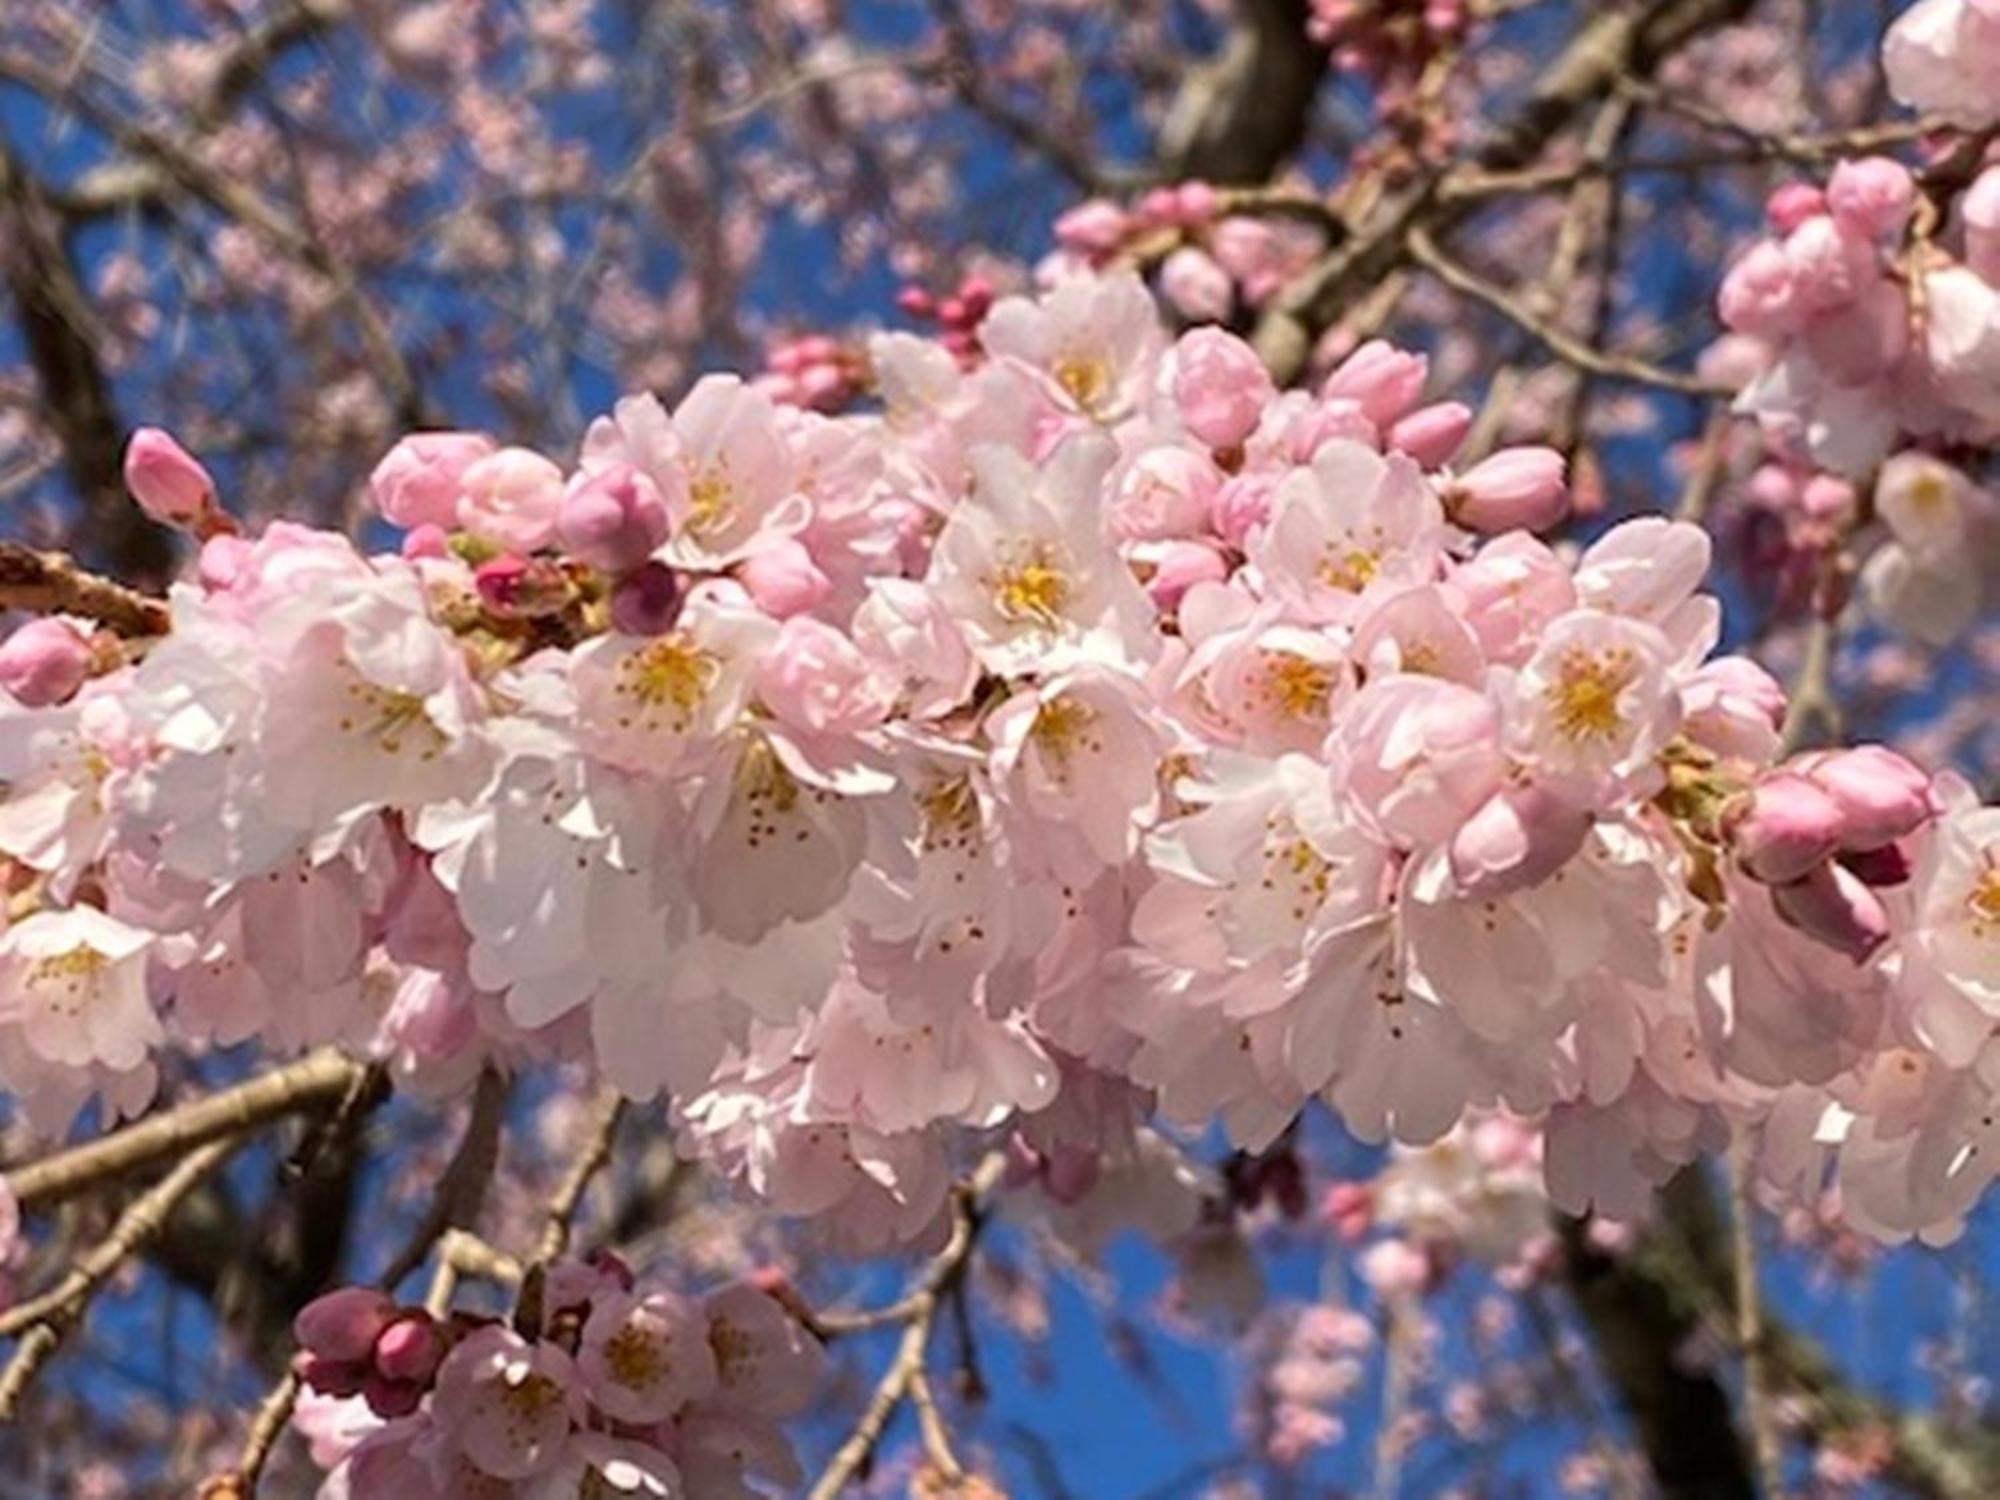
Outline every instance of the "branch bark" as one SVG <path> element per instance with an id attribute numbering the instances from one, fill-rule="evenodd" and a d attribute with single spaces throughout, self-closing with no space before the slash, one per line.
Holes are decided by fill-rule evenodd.
<path id="1" fill-rule="evenodd" d="M 1260 320 L 1252 340 L 1281 385 L 1294 382 L 1304 370 L 1315 342 L 1360 294 L 1409 259 L 1411 232 L 1420 228 L 1441 240 L 1466 217 L 1471 204 L 1451 191 L 1453 184 L 1525 167 L 1586 109 L 1609 94 L 1624 79 L 1649 77 L 1671 53 L 1703 33 L 1748 15 L 1755 0 L 1651 0 L 1640 8 L 1597 11 L 1541 74 L 1525 102 L 1467 162 L 1431 171 L 1383 199 L 1354 230 L 1273 301 Z"/>

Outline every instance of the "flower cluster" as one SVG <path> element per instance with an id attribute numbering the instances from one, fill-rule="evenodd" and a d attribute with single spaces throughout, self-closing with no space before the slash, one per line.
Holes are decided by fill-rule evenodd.
<path id="1" fill-rule="evenodd" d="M 793 1487 L 801 1477 L 780 1424 L 807 1407 L 825 1363 L 820 1346 L 774 1298 L 748 1283 L 728 1284 L 695 1303 L 663 1291 L 641 1291 L 621 1263 L 603 1258 L 549 1267 L 529 1327 L 460 1315 L 445 1323 L 364 1287 L 340 1289 L 308 1305 L 296 1319 L 300 1372 L 311 1391 L 344 1403 L 337 1416 L 315 1413 L 308 1424 L 339 1436 L 314 1448 L 331 1472 L 321 1494 L 349 1500 L 401 1500 L 412 1495 L 477 1497 L 750 1495 L 747 1479 Z"/>
<path id="2" fill-rule="evenodd" d="M 1517 448 L 1454 469 L 1468 409 L 1424 400 L 1425 360 L 1371 343 L 1314 390 L 1278 392 L 1246 344 L 1214 328 L 1170 340 L 1138 279 L 1112 275 L 996 302 L 981 324 L 982 363 L 909 333 L 877 336 L 868 357 L 880 409 L 829 418 L 711 376 L 672 408 L 640 395 L 594 425 L 573 464 L 462 432 L 407 438 L 376 470 L 373 501 L 408 536 L 394 556 L 281 521 L 250 538 L 212 527 L 162 640 L 0 720 L 0 846 L 20 867 L 14 924 L 0 934 L 0 1076 L 52 1127 L 92 1095 L 137 1109 L 165 1042 L 374 1048 L 411 1087 L 457 1089 L 485 1064 L 583 1057 L 629 1097 L 670 1096 L 685 1148 L 848 1247 L 936 1236 L 965 1137 L 1012 1130 L 1059 1200 L 1121 1173 L 1148 1111 L 1261 1152 L 1317 1097 L 1363 1137 L 1425 1143 L 1491 1106 L 1542 1126 L 1554 1201 L 1631 1214 L 1651 1185 L 1736 1129 L 1757 1137 L 1770 1192 L 1817 1202 L 1835 1157 L 1849 1215 L 1884 1236 L 1948 1233 L 1992 1175 L 2000 1065 L 2000 813 L 1882 753 L 1778 766 L 1785 694 L 1758 666 L 1715 652 L 1721 607 L 1700 591 L 1711 549 L 1696 526 L 1644 517 L 1561 551 L 1534 536 L 1566 514 L 1561 457 Z M 1800 831 L 1802 782 L 1837 805 L 1838 819 Z"/>
<path id="3" fill-rule="evenodd" d="M 1886 155 L 1842 161 L 1822 185 L 1796 181 L 1777 190 L 1766 205 L 1771 232 L 1736 259 L 1720 291 L 1720 314 L 1735 336 L 1710 354 L 1717 373 L 1744 382 L 1737 408 L 1758 418 L 1777 455 L 1751 482 L 1753 505 L 1780 523 L 1779 560 L 1813 562 L 1877 519 L 1862 584 L 1878 618 L 1934 646 L 1949 643 L 1976 618 L 1985 586 L 1984 559 L 2000 545 L 2000 526 L 1989 497 L 1946 458 L 1954 448 L 1988 445 L 2000 431 L 1994 392 L 2000 364 L 2000 167 L 1986 166 L 1964 137 L 1954 143 L 1919 175 Z M 2000 78 L 2000 14 L 1977 0 L 1925 0 L 1900 18 L 1884 42 L 1884 68 L 1896 98 L 1942 122 L 1982 131 L 1997 122 L 1991 79 Z M 1858 485 L 1873 475 L 1872 506 Z"/>
<path id="4" fill-rule="evenodd" d="M 1060 216 L 1054 227 L 1058 250 L 1040 268 L 1045 281 L 1059 281 L 1081 272 L 1104 271 L 1122 259 L 1157 259 L 1160 296 L 1174 313 L 1190 322 L 1226 321 L 1239 303 L 1252 309 L 1264 305 L 1323 249 L 1324 233 L 1306 222 L 1285 223 L 1246 213 L 1230 212 L 1225 194 L 1206 183 L 1193 181 L 1151 190 L 1130 207 L 1105 198 L 1090 199 Z"/>

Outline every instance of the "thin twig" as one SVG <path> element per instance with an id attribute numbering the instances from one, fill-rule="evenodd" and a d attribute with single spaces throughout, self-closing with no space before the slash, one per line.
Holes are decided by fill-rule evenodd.
<path id="1" fill-rule="evenodd" d="M 584 1145 L 565 1178 L 552 1196 L 536 1254 L 538 1263 L 552 1262 L 567 1248 L 571 1232 L 571 1222 L 592 1179 L 609 1158 L 613 1139 L 624 1111 L 625 1101 L 615 1090 L 607 1089 L 599 1096 L 596 1112 Z"/>
<path id="2" fill-rule="evenodd" d="M 0 1314 L 0 1336 L 25 1335 L 0 1378 L 0 1422 L 12 1422 L 27 1385 L 55 1350 L 64 1334 L 80 1319 L 95 1294 L 135 1252 L 159 1233 L 178 1204 L 247 1140 L 247 1133 L 205 1143 L 184 1157 L 163 1179 L 130 1202 L 104 1239 L 81 1258 L 54 1289 Z"/>
<path id="3" fill-rule="evenodd" d="M 1446 286 L 1487 305 L 1543 344 L 1550 352 L 1579 369 L 1607 378 L 1645 385 L 1685 395 L 1715 398 L 1734 396 L 1734 389 L 1689 373 L 1658 366 L 1634 356 L 1601 352 L 1535 313 L 1510 294 L 1445 255 L 1424 227 L 1412 227 L 1407 242 L 1409 257 Z"/>
<path id="4" fill-rule="evenodd" d="M 79 568 L 66 554 L 38 551 L 17 542 L 0 540 L 0 609 L 18 609 L 41 614 L 63 613 L 92 619 L 127 637 L 150 637 L 166 634 L 171 620 L 165 602 Z"/>
<path id="5" fill-rule="evenodd" d="M 1769 1353 L 1764 1331 L 1754 1232 L 1748 1144 L 1740 1127 L 1733 1130 L 1729 1151 L 1732 1255 L 1734 1275 L 1736 1337 L 1743 1354 L 1746 1402 L 1753 1447 L 1764 1493 L 1775 1500 L 1783 1495 L 1782 1456 L 1776 1421 Z"/>
<path id="6" fill-rule="evenodd" d="M 941 1301 L 964 1277 L 983 1221 L 981 1206 L 1004 1172 L 1005 1158 L 998 1152 L 988 1155 L 954 1194 L 952 1227 L 946 1244 L 927 1264 L 908 1294 L 890 1306 L 866 1314 L 815 1318 L 809 1325 L 820 1337 L 897 1322 L 905 1325 L 896 1351 L 854 1427 L 808 1493 L 808 1500 L 834 1500 L 865 1469 L 897 1409 L 907 1397 L 916 1409 L 929 1463 L 948 1481 L 963 1479 L 963 1470 L 952 1449 L 923 1365 Z"/>

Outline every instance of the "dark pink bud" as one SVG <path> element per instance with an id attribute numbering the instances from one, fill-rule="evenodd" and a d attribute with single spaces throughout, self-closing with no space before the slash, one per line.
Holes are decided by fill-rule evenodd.
<path id="1" fill-rule="evenodd" d="M 1778 187 L 1766 201 L 1766 217 L 1778 234 L 1788 235 L 1808 220 L 1826 211 L 1826 201 L 1821 189 L 1812 183 L 1796 182 Z"/>
<path id="2" fill-rule="evenodd" d="M 344 1287 L 328 1293 L 307 1304 L 294 1318 L 293 1334 L 300 1347 L 322 1358 L 346 1362 L 361 1362 L 369 1359 L 375 1341 L 396 1314 L 396 1304 L 378 1289 L 362 1287 Z"/>
<path id="3" fill-rule="evenodd" d="M 364 1386 L 372 1377 L 369 1366 L 361 1361 L 334 1360 L 313 1353 L 301 1353 L 294 1358 L 293 1366 L 303 1382 L 311 1389 L 321 1394 L 343 1399 L 360 1394 Z"/>
<path id="4" fill-rule="evenodd" d="M 421 1403 L 425 1392 L 425 1386 L 390 1380 L 372 1374 L 364 1384 L 362 1392 L 371 1410 L 378 1416 L 388 1420 L 395 1420 L 412 1414 Z"/>
<path id="5" fill-rule="evenodd" d="M 612 593 L 611 616 L 614 628 L 627 635 L 650 636 L 663 634 L 672 628 L 678 617 L 682 598 L 679 580 L 667 565 L 656 560 L 647 562 L 620 581 Z"/>
<path id="6" fill-rule="evenodd" d="M 1914 872 L 1915 861 L 1905 842 L 1895 842 L 1871 850 L 1842 853 L 1838 862 L 1871 887 L 1879 889 L 1892 888 L 1906 883 Z"/>
<path id="7" fill-rule="evenodd" d="M 447 1350 L 442 1331 L 427 1313 L 420 1309 L 409 1309 L 396 1319 L 376 1339 L 372 1350 L 374 1368 L 381 1377 L 389 1381 L 427 1384 Z"/>

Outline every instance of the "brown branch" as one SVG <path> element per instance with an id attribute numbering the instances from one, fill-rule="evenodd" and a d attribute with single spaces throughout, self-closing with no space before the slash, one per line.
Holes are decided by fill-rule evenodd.
<path id="1" fill-rule="evenodd" d="M 608 1161 L 615 1135 L 624 1113 L 625 1101 L 614 1089 L 606 1088 L 599 1096 L 596 1112 L 582 1148 L 551 1199 L 536 1253 L 536 1262 L 545 1264 L 558 1258 L 568 1245 L 572 1221 L 592 1178 Z"/>
<path id="2" fill-rule="evenodd" d="M 916 1409 L 929 1463 L 948 1481 L 962 1480 L 963 1470 L 954 1455 L 924 1369 L 928 1346 L 941 1302 L 965 1276 L 983 1223 L 982 1204 L 1004 1174 L 1005 1158 L 998 1152 L 990 1154 L 954 1192 L 952 1227 L 946 1244 L 927 1264 L 907 1294 L 890 1306 L 861 1314 L 808 1316 L 808 1327 L 820 1338 L 895 1323 L 904 1325 L 897 1349 L 852 1430 L 808 1492 L 808 1500 L 834 1500 L 866 1469 L 898 1407 L 908 1398 Z"/>
<path id="3" fill-rule="evenodd" d="M 224 1091 L 169 1110 L 70 1149 L 7 1170 L 6 1177 L 23 1212 L 44 1209 L 109 1180 L 226 1137 L 239 1136 L 282 1116 L 337 1105 L 350 1094 L 366 1071 L 363 1065 L 334 1051 L 321 1051 Z"/>
<path id="4" fill-rule="evenodd" d="M 1291 384 L 1304 370 L 1316 341 L 1362 293 L 1407 260 L 1412 229 L 1422 229 L 1438 240 L 1461 221 L 1472 205 L 1446 191 L 1453 182 L 1519 169 L 1527 165 L 1585 109 L 1608 94 L 1621 79 L 1648 77 L 1668 55 L 1704 32 L 1748 15 L 1754 0 L 1651 0 L 1636 9 L 1596 10 L 1545 69 L 1523 103 L 1466 164 L 1429 171 L 1380 200 L 1346 242 L 1333 248 L 1279 295 L 1261 316 L 1252 340 L 1281 384 Z"/>
<path id="5" fill-rule="evenodd" d="M 1679 394 L 1720 399 L 1735 395 L 1734 388 L 1707 381 L 1696 375 L 1659 366 L 1635 356 L 1602 352 L 1543 317 L 1511 295 L 1447 256 L 1423 227 L 1412 227 L 1405 244 L 1411 259 L 1444 285 L 1493 309 L 1564 361 L 1589 374 L 1653 387 Z"/>
<path id="6" fill-rule="evenodd" d="M 393 1289 L 428 1256 L 431 1247 L 449 1233 L 470 1227 L 476 1219 L 498 1160 L 499 1143 L 509 1091 L 505 1077 L 490 1067 L 480 1072 L 464 1134 L 441 1175 L 426 1211 L 399 1252 L 391 1258 L 377 1280 L 383 1287 Z"/>
<path id="7" fill-rule="evenodd" d="M 0 1380 L 0 1422 L 12 1422 L 27 1386 L 87 1308 L 96 1293 L 134 1253 L 158 1234 L 177 1205 L 247 1140 L 245 1134 L 206 1142 L 189 1153 L 159 1182 L 132 1201 L 119 1216 L 106 1238 L 82 1257 L 55 1288 L 0 1314 L 0 1337 L 23 1336 Z"/>
<path id="8" fill-rule="evenodd" d="M 90 555 L 127 577 L 149 581 L 164 580 L 172 570 L 173 550 L 166 530 L 152 522 L 125 494 L 120 457 L 125 435 L 99 349 L 104 334 L 44 186 L 17 160 L 0 131 L 0 268 L 17 312 L 27 356 L 37 378 L 41 412 L 59 444 L 70 483 L 86 513 Z"/>
<path id="9" fill-rule="evenodd" d="M 1156 153 L 1163 181 L 1194 179 L 1225 185 L 1257 185 L 1269 181 L 1304 144 L 1329 60 L 1329 50 L 1310 41 L 1305 33 L 1310 10 L 1306 0 L 1246 0 L 1236 7 L 1238 21 L 1217 57 L 1190 72 L 1168 111 Z"/>
<path id="10" fill-rule="evenodd" d="M 0 610 L 15 609 L 44 614 L 61 613 L 92 619 L 127 637 L 147 637 L 165 634 L 170 625 L 170 613 L 165 602 L 80 568 L 65 554 L 39 551 L 16 542 L 0 540 Z"/>
<path id="11" fill-rule="evenodd" d="M 0 54 L 0 80 L 10 81 L 76 113 L 104 134 L 123 152 L 157 168 L 175 187 L 255 232 L 279 252 L 325 280 L 334 299 L 350 310 L 366 351 L 406 426 L 422 426 L 426 418 L 420 391 L 386 323 L 350 270 L 306 228 L 273 204 L 246 181 L 208 163 L 198 145 L 122 115 L 65 76 L 19 55 Z"/>

